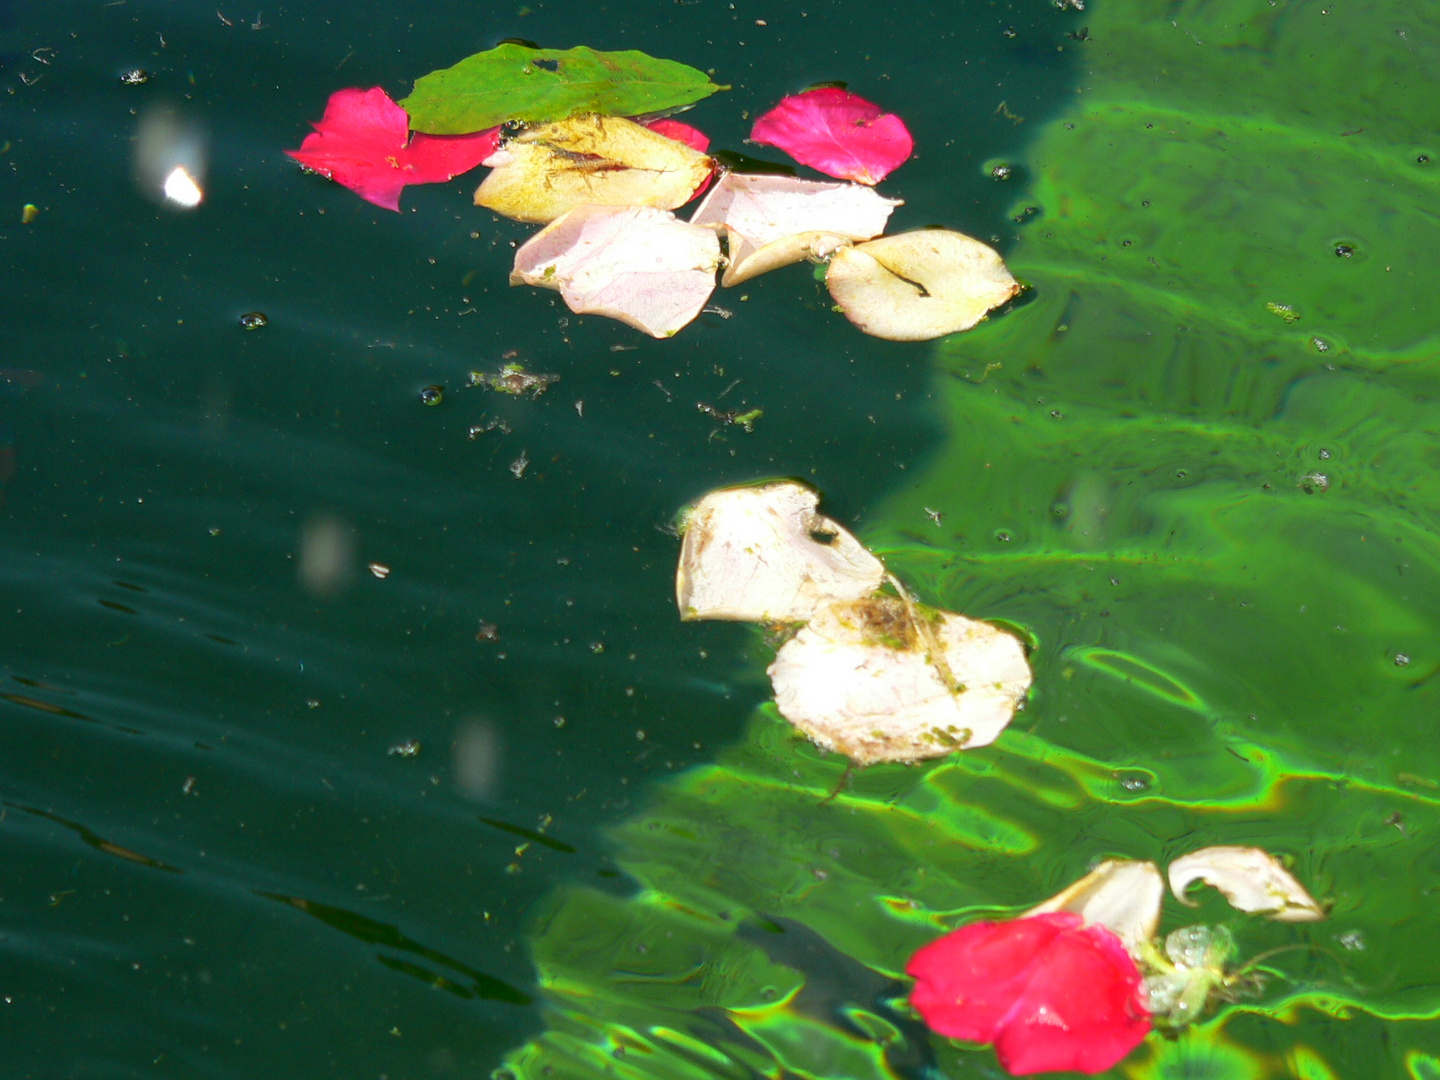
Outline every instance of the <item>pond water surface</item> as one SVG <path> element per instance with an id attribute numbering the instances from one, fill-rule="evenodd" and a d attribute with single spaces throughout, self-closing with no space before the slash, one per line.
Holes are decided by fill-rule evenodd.
<path id="1" fill-rule="evenodd" d="M 1155 1036 L 1117 1076 L 1440 1077 L 1440 963 L 1433 955 L 1436 846 L 1440 419 L 1434 325 L 1436 108 L 1425 77 L 1440 50 L 1440 22 L 1397 5 L 1270 2 L 959 3 L 926 9 L 869 2 L 282 3 L 256 9 L 151 0 L 0 4 L 5 355 L 0 361 L 0 994 L 6 1076 L 427 1077 L 522 1075 L 917 1077 L 998 1075 L 993 1056 L 930 1038 L 900 1005 L 904 958 L 942 928 L 1049 896 L 1102 856 L 1167 860 L 1202 843 L 1260 843 L 1283 854 L 1332 910 L 1315 930 L 1236 923 L 1245 953 L 1304 943 L 1266 990 L 1173 1043 Z M 891 228 L 944 224 L 997 244 L 1032 293 L 975 333 L 931 346 L 882 343 L 857 334 L 804 266 L 716 293 L 717 311 L 662 343 L 505 282 L 514 248 L 531 231 L 471 206 L 474 176 L 405 191 L 400 215 L 376 208 L 288 160 L 335 88 L 381 86 L 400 98 L 416 77 L 507 38 L 645 51 L 709 70 L 730 87 L 686 115 L 721 147 L 743 152 L 751 118 L 787 93 L 833 78 L 905 117 L 919 151 L 882 189 L 905 200 Z M 996 747 L 921 768 L 858 772 L 792 737 L 768 706 L 767 647 L 748 627 L 677 622 L 674 514 L 710 487 L 798 476 L 929 602 L 1018 626 L 1036 645 L 1034 700 Z M 162 108 L 204 137 L 206 201 L 185 214 L 147 200 L 131 171 L 140 118 Z M 509 398 L 466 383 L 512 358 L 560 378 L 542 396 Z M 752 432 L 717 425 L 698 405 L 764 410 Z"/>

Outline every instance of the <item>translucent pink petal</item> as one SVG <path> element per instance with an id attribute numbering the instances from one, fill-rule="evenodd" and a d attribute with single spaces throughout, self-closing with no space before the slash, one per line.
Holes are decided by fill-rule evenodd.
<path id="1" fill-rule="evenodd" d="M 343 89 L 331 95 L 323 117 L 298 151 L 285 151 L 302 165 L 345 186 L 376 205 L 398 211 L 401 191 L 408 184 L 446 181 L 474 167 L 494 150 L 498 129 L 462 136 L 417 136 L 410 142 L 408 114 L 379 87 L 368 90 Z"/>
<path id="2" fill-rule="evenodd" d="M 1110 1068 L 1142 1041 L 1150 1029 L 1150 1019 L 1140 999 L 1141 976 L 1116 935 L 1101 926 L 1085 926 L 1080 916 L 1068 912 L 1039 915 L 1005 922 L 981 922 L 968 925 L 918 950 L 906 970 L 918 980 L 910 1001 L 932 1029 L 945 1036 L 981 1043 L 994 1042 L 999 1064 L 1014 1075 L 1073 1069 L 1092 1074 Z"/>
<path id="3" fill-rule="evenodd" d="M 830 176 L 874 185 L 909 158 L 914 141 L 900 117 L 884 112 L 877 106 L 840 88 L 822 87 L 784 98 L 777 106 L 757 119 L 751 133 L 751 141 L 777 147 L 798 161 Z"/>

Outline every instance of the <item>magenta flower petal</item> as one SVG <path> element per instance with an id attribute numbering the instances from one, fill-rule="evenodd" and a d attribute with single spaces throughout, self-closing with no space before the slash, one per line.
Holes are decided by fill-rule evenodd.
<path id="1" fill-rule="evenodd" d="M 1014 1076 L 1047 1071 L 1075 1070 L 1091 1074 L 1106 1070 L 1126 1056 L 1150 1032 L 1150 1018 L 1140 998 L 1141 975 L 1116 935 L 1099 925 L 1085 926 L 1080 916 L 1063 911 L 1003 922 L 978 922 L 961 928 L 916 951 L 906 970 L 917 980 L 910 1002 L 937 1034 L 972 1042 L 994 1044 L 999 1063 Z"/>
<path id="2" fill-rule="evenodd" d="M 751 141 L 777 147 L 798 161 L 830 176 L 872 185 L 877 183 L 911 156 L 914 140 L 900 118 L 857 96 L 839 88 L 822 87 L 784 98 L 777 106 L 757 119 L 751 133 Z"/>
<path id="3" fill-rule="evenodd" d="M 704 133 L 689 125 L 672 119 L 662 118 L 645 123 L 644 126 L 657 133 L 680 142 L 701 153 L 707 152 L 711 140 Z"/>
<path id="4" fill-rule="evenodd" d="M 494 150 L 499 129 L 462 136 L 410 136 L 407 113 L 379 87 L 368 90 L 343 89 L 331 95 L 323 117 L 298 151 L 285 152 L 306 167 L 345 186 L 376 205 L 398 211 L 401 191 L 408 184 L 446 181 L 475 167 Z"/>

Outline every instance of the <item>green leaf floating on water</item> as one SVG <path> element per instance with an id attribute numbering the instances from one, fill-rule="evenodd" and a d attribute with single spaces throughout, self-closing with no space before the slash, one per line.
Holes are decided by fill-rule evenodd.
<path id="1" fill-rule="evenodd" d="M 467 134 L 513 120 L 541 123 L 589 112 L 620 116 L 635 116 L 689 105 L 725 88 L 714 83 L 705 73 L 679 62 L 654 58 L 638 51 L 600 52 L 581 45 L 567 50 L 537 49 L 510 42 L 469 57 L 449 68 L 432 72 L 416 80 L 413 93 L 399 103 L 409 113 L 412 130 L 429 134 Z"/>
<path id="2" fill-rule="evenodd" d="M 1294 0 L 1096 0 L 1076 99 L 1025 151 L 1034 207 L 1006 261 L 1035 299 L 940 347 L 938 387 L 953 437 L 860 537 L 927 602 L 1024 627 L 1036 639 L 1034 700 L 993 746 L 924 766 L 863 769 L 831 800 L 844 766 L 795 738 L 767 707 L 738 747 L 661 787 L 648 810 L 617 833 L 617 858 L 639 886 L 624 897 L 573 887 L 553 897 L 532 943 L 547 1001 L 548 1030 L 511 1054 L 510 1072 L 529 1078 L 999 1077 L 993 1055 L 934 1038 L 900 1007 L 903 964 L 914 949 L 963 921 L 1024 911 L 1107 857 L 1168 860 L 1201 845 L 1253 844 L 1295 859 L 1290 867 L 1330 912 L 1325 922 L 1289 925 L 1236 915 L 1212 895 L 1197 913 L 1168 902 L 1160 932 L 1199 920 L 1227 924 L 1247 956 L 1294 943 L 1313 947 L 1271 956 L 1267 987 L 1171 1042 L 1153 1036 L 1110 1076 L 1139 1080 L 1440 1076 L 1440 950 L 1415 945 L 1436 937 L 1440 834 L 1440 336 L 1432 297 L 1440 269 L 1440 96 L 1440 9 L 1388 0 L 1317 4 Z"/>

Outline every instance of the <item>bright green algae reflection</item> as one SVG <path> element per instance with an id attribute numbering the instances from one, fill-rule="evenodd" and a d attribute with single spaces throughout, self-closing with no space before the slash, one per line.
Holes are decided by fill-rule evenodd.
<path id="1" fill-rule="evenodd" d="M 1070 112 L 1036 134 L 1012 271 L 1035 287 L 1032 301 L 939 348 L 939 380 L 953 433 L 947 449 L 863 534 L 929 602 L 1020 626 L 1037 641 L 1033 702 L 995 746 L 920 768 L 874 767 L 843 781 L 844 763 L 797 740 L 771 709 L 761 710 L 742 745 L 658 792 L 653 809 L 618 833 L 619 860 L 640 887 L 628 897 L 575 887 L 551 899 L 533 940 L 551 1027 L 507 1062 L 522 1077 L 891 1077 L 999 1075 L 993 1056 L 932 1038 L 904 1009 L 903 965 L 913 949 L 963 920 L 1011 912 L 1057 891 L 1103 855 L 1166 860 L 1207 843 L 1253 843 L 1293 858 L 1296 875 L 1332 908 L 1328 922 L 1293 927 L 1236 917 L 1212 895 L 1185 922 L 1230 920 L 1245 957 L 1294 942 L 1315 947 L 1273 956 L 1267 989 L 1170 1042 L 1155 1034 L 1112 1075 L 1155 1080 L 1440 1076 L 1440 958 L 1431 895 L 1440 865 L 1440 679 L 1440 409 L 1433 289 L 1440 280 L 1440 160 L 1426 144 L 1440 121 L 1431 73 L 1440 69 L 1440 11 L 1406 3 L 1100 1 L 1093 13 L 1080 92 Z M 1162 931 L 1183 919 L 1172 899 Z"/>

